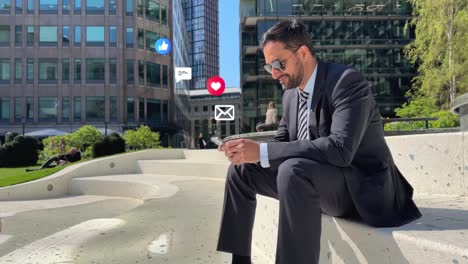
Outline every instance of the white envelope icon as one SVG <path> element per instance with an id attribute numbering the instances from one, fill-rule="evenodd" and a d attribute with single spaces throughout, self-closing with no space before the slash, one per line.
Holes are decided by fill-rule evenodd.
<path id="1" fill-rule="evenodd" d="M 220 121 L 230 121 L 234 120 L 234 105 L 215 105 L 215 120 Z"/>

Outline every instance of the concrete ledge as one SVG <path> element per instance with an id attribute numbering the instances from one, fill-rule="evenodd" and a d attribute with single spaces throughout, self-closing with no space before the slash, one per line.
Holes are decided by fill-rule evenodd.
<path id="1" fill-rule="evenodd" d="M 460 198 L 444 196 L 426 196 L 415 199 L 421 209 L 424 216 L 416 221 L 399 228 L 374 228 L 344 219 L 336 218 L 325 215 L 322 216 L 322 234 L 320 263 L 344 263 L 348 264 L 375 263 L 401 264 L 418 263 L 424 264 L 431 263 L 437 264 L 442 263 L 468 263 L 468 206 L 467 198 Z M 274 263 L 276 248 L 278 220 L 278 201 L 267 197 L 257 196 L 257 211 L 253 236 L 253 245 L 257 251 L 263 252 L 269 263 Z"/>
<path id="2" fill-rule="evenodd" d="M 185 158 L 183 150 L 177 149 L 152 149 L 147 150 L 117 155 L 96 159 L 89 161 L 76 164 L 68 167 L 54 174 L 44 178 L 33 181 L 11 186 L 4 187 L 0 188 L 0 201 L 11 200 L 26 200 L 54 198 L 64 196 L 69 193 L 69 183 L 73 177 L 87 177 L 109 175 L 133 173 L 137 173 L 137 160 L 146 159 L 157 159 L 161 160 L 168 159 L 181 159 Z"/>

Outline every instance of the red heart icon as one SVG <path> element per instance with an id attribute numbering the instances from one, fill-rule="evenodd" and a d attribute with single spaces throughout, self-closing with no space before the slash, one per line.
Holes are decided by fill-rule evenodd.
<path id="1" fill-rule="evenodd" d="M 214 96 L 218 96 L 222 95 L 225 90 L 225 83 L 223 79 L 221 77 L 217 76 L 213 76 L 207 80 L 207 89 L 210 94 Z"/>

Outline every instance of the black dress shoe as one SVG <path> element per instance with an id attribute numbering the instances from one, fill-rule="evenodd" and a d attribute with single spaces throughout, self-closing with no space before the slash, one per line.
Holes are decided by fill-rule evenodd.
<path id="1" fill-rule="evenodd" d="M 232 264 L 252 264 L 251 259 L 251 257 L 249 256 L 245 256 L 233 255 L 232 262 Z"/>

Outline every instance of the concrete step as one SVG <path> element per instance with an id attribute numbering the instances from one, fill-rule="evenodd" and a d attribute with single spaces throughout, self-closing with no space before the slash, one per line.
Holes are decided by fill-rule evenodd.
<path id="1" fill-rule="evenodd" d="M 360 264 L 365 263 L 405 264 L 450 263 L 468 263 L 468 199 L 464 197 L 457 197 L 428 195 L 417 197 L 416 201 L 424 217 L 407 225 L 397 228 L 373 228 L 366 225 L 339 218 L 323 215 L 322 219 L 321 264 L 332 263 Z M 258 196 L 256 222 L 254 229 L 253 244 L 259 251 L 264 252 L 268 263 L 274 263 L 278 222 L 278 202 L 274 199 Z"/>
<path id="2" fill-rule="evenodd" d="M 170 175 L 187 176 L 204 177 L 225 178 L 229 164 L 227 160 L 223 161 L 208 161 L 200 162 L 202 161 L 182 160 L 140 160 L 136 162 L 138 163 L 139 172 L 143 174 L 155 174 Z"/>
<path id="3" fill-rule="evenodd" d="M 177 186 L 170 183 L 173 181 L 180 180 L 180 176 L 172 175 L 140 174 L 121 174 L 123 175 L 102 176 L 78 178 L 72 179 L 70 183 L 70 192 L 74 195 L 96 195 L 120 197 L 125 197 L 134 199 L 145 200 L 159 198 L 169 197 L 175 194 L 178 190 Z M 188 177 L 185 179 L 191 179 L 194 177 Z"/>

